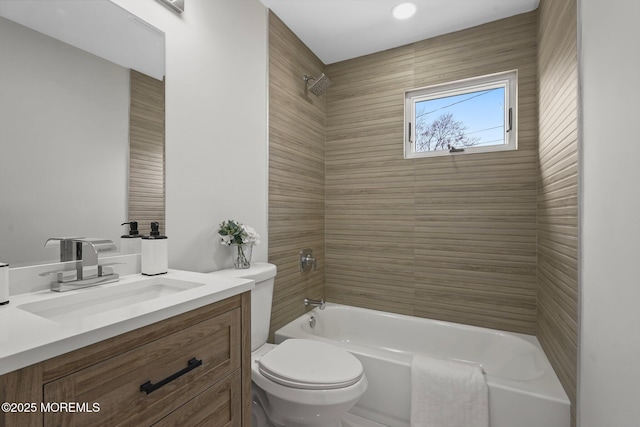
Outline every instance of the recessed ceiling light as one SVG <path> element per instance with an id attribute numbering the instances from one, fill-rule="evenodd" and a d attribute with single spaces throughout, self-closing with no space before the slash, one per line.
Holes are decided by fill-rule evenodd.
<path id="1" fill-rule="evenodd" d="M 392 11 L 392 15 L 397 19 L 401 20 L 403 19 L 407 19 L 414 15 L 417 9 L 415 3 L 411 2 L 404 2 L 400 3 L 393 7 Z"/>

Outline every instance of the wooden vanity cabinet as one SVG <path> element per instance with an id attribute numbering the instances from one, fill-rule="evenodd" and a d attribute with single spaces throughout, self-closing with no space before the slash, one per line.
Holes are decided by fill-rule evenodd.
<path id="1" fill-rule="evenodd" d="M 47 427 L 56 426 L 178 426 L 251 427 L 250 336 L 250 291 L 218 302 L 97 343 L 13 372 L 0 377 L 0 402 L 35 403 L 38 409 L 32 412 L 0 413 L 0 426 L 14 427 L 21 426 Z M 73 406 L 62 408 L 61 403 Z"/>

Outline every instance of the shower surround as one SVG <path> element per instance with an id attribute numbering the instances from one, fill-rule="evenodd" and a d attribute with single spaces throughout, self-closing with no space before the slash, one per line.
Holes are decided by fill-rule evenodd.
<path id="1" fill-rule="evenodd" d="M 577 296 L 576 263 L 576 160 L 570 154 L 575 152 L 577 125 L 574 118 L 577 93 L 575 71 L 575 0 L 541 1 L 540 10 L 344 62 L 323 65 L 275 15 L 270 14 L 270 236 L 269 259 L 278 265 L 271 332 L 304 313 L 303 299 L 326 297 L 328 301 L 416 316 L 537 335 L 572 402 L 572 419 L 575 412 Z M 512 69 L 519 69 L 519 151 L 404 160 L 402 147 L 404 90 Z M 323 96 L 305 95 L 301 74 L 317 76 L 324 72 L 333 82 Z M 296 255 L 300 249 L 311 246 L 318 259 L 318 270 L 312 274 L 299 274 Z M 545 111 L 538 117 L 538 102 Z"/>

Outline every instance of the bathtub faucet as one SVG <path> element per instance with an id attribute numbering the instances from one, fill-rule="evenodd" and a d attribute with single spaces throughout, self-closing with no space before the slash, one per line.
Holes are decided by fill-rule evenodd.
<path id="1" fill-rule="evenodd" d="M 325 301 L 323 297 L 321 300 L 316 300 L 305 298 L 304 301 L 304 305 L 307 306 L 311 306 L 318 307 L 321 309 L 319 310 L 324 310 L 325 306 Z"/>

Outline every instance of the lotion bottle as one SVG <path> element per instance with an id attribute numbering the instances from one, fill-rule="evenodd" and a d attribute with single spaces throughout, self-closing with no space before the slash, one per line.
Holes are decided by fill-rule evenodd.
<path id="1" fill-rule="evenodd" d="M 120 252 L 123 254 L 133 254 L 141 252 L 141 240 L 142 236 L 138 230 L 138 221 L 131 221 L 120 224 L 123 225 L 129 225 L 129 230 L 128 234 L 122 235 L 121 238 Z"/>
<path id="2" fill-rule="evenodd" d="M 0 306 L 5 305 L 9 303 L 9 264 L 4 263 L 0 261 Z"/>
<path id="3" fill-rule="evenodd" d="M 141 248 L 141 274 L 151 276 L 168 273 L 168 241 L 166 236 L 160 235 L 158 222 L 151 222 L 151 231 L 150 235 L 142 237 Z"/>

